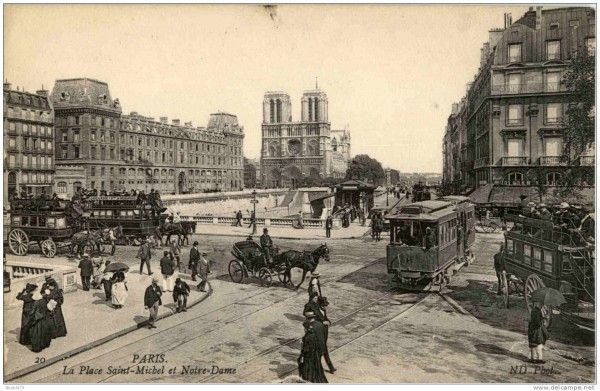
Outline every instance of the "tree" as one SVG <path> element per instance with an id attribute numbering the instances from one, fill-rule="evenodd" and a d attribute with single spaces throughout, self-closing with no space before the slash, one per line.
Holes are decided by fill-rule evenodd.
<path id="1" fill-rule="evenodd" d="M 564 133 L 563 142 L 563 154 L 568 159 L 569 165 L 577 161 L 579 157 L 593 145 L 595 137 L 595 56 L 590 56 L 586 52 L 573 58 L 568 70 L 564 76 L 562 82 L 572 94 L 572 99 L 566 112 L 567 116 Z"/>
<path id="2" fill-rule="evenodd" d="M 369 181 L 378 186 L 385 183 L 385 173 L 380 162 L 372 158 L 365 154 L 361 154 L 355 156 L 349 164 L 346 174 L 346 179 L 365 180 Z"/>

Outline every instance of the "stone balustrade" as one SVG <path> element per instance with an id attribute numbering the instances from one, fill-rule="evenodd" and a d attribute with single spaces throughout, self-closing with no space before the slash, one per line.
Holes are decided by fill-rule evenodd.
<path id="1" fill-rule="evenodd" d="M 235 225 L 236 221 L 235 217 L 211 216 L 181 216 L 182 221 L 187 221 L 194 222 L 201 224 L 229 225 L 231 226 Z M 270 227 L 270 226 L 283 227 L 292 227 L 297 218 L 278 218 L 258 217 L 256 220 L 256 225 Z M 324 219 L 310 218 L 304 218 L 303 223 L 305 228 L 324 228 L 325 221 Z M 250 218 L 244 217 L 242 220 L 242 225 L 246 227 L 250 224 Z M 334 228 L 340 227 L 342 222 L 338 219 L 334 219 Z"/>

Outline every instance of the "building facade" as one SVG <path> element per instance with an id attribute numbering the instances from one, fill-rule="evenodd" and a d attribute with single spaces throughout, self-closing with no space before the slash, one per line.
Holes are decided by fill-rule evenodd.
<path id="1" fill-rule="evenodd" d="M 573 57 L 584 52 L 595 56 L 595 9 L 584 7 L 546 9 L 532 8 L 513 24 L 510 14 L 505 16 L 505 28 L 490 30 L 489 41 L 482 46 L 480 68 L 463 99 L 454 106 L 448 121 L 443 142 L 444 185 L 452 187 L 454 192 L 464 192 L 487 184 L 510 185 L 538 185 L 540 181 L 549 186 L 557 185 L 568 168 L 563 156 L 562 139 L 567 108 L 570 103 L 570 93 L 561 81 Z M 595 159 L 593 151 L 589 151 L 587 156 L 580 157 L 574 164 L 593 167 Z"/>
<path id="2" fill-rule="evenodd" d="M 386 187 L 389 188 L 396 186 L 400 181 L 400 172 L 397 170 L 389 168 L 387 168 L 383 171 L 385 172 L 386 180 Z"/>
<path id="3" fill-rule="evenodd" d="M 11 194 L 25 192 L 31 195 L 52 194 L 53 178 L 55 169 L 53 111 L 48 98 L 48 91 L 40 90 L 35 94 L 12 89 L 10 83 L 4 83 L 4 149 L 5 157 L 3 175 L 4 173 L 4 200 L 5 206 Z"/>
<path id="4" fill-rule="evenodd" d="M 211 113 L 207 127 L 193 127 L 191 122 L 182 123 L 177 118 L 169 122 L 167 117 L 162 117 L 158 120 L 132 112 L 128 115 L 123 115 L 119 100 L 111 97 L 107 83 L 87 78 L 57 80 L 52 95 L 55 110 L 57 167 L 81 166 L 85 170 L 85 183 L 64 183 L 68 187 L 82 186 L 89 189 L 115 191 L 136 189 L 146 191 L 154 189 L 166 194 L 237 190 L 243 186 L 243 127 L 239 126 L 236 115 L 225 113 Z M 72 189 L 67 189 L 67 193 L 72 193 Z"/>
<path id="5" fill-rule="evenodd" d="M 260 169 L 260 183 L 266 187 L 297 187 L 302 178 L 306 177 L 319 178 L 332 177 L 341 178 L 345 175 L 350 157 L 351 138 L 348 130 L 332 130 L 328 117 L 328 101 L 326 93 L 319 89 L 304 91 L 301 101 L 301 121 L 293 122 L 292 117 L 292 110 L 290 96 L 283 92 L 267 92 L 264 97 L 263 106 L 262 143 Z"/>

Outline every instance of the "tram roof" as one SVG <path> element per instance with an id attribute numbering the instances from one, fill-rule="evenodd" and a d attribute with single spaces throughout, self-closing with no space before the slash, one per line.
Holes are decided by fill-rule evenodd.
<path id="1" fill-rule="evenodd" d="M 391 220 L 401 219 L 402 220 L 421 220 L 436 221 L 445 216 L 454 212 L 453 206 L 454 202 L 439 200 L 428 200 L 426 201 L 421 201 L 402 206 L 396 214 L 385 217 Z"/>

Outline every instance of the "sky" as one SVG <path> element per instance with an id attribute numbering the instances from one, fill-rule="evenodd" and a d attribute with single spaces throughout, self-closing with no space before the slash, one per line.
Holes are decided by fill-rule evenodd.
<path id="1" fill-rule="evenodd" d="M 333 129 L 349 128 L 352 138 L 352 154 L 367 154 L 388 167 L 405 172 L 441 172 L 442 162 L 441 147 L 443 134 L 452 103 L 460 100 L 479 68 L 480 50 L 491 28 L 503 27 L 505 11 L 511 13 L 514 22 L 528 9 L 518 5 L 491 6 L 473 5 L 281 5 L 272 7 L 253 5 L 4 5 L 4 76 L 13 86 L 33 92 L 43 87 L 51 89 L 56 79 L 86 77 L 108 82 L 112 98 L 119 98 L 124 113 L 135 111 L 144 116 L 178 118 L 183 122 L 192 121 L 195 126 L 206 126 L 210 113 L 225 111 L 236 115 L 245 132 L 244 155 L 250 158 L 260 157 L 263 94 L 267 91 L 285 91 L 291 96 L 293 120 L 300 120 L 300 101 L 303 91 L 318 86 L 328 94 L 329 120 Z"/>

